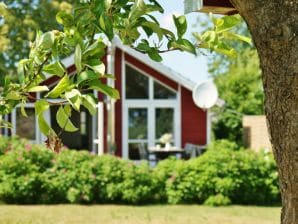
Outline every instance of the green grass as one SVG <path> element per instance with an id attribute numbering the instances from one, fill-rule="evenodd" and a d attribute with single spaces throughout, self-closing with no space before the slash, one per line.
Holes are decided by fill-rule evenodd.
<path id="1" fill-rule="evenodd" d="M 27 206 L 5 205 L 0 205 L 0 223 L 3 224 L 87 224 L 139 224 L 149 223 L 156 224 L 176 224 L 180 223 L 191 224 L 279 224 L 280 207 L 263 207 L 239 206 L 217 207 L 217 208 L 193 205 L 157 206 L 129 206 L 107 205 L 82 206 L 78 205 L 65 205 L 43 206 Z"/>

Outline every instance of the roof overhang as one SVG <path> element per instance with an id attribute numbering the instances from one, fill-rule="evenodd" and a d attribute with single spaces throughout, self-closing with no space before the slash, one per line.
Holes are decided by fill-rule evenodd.
<path id="1" fill-rule="evenodd" d="M 238 12 L 234 7 L 229 0 L 185 0 L 184 5 L 185 9 L 185 13 L 193 12 L 197 11 L 198 12 L 209 13 L 226 15 L 230 15 L 237 14 Z"/>

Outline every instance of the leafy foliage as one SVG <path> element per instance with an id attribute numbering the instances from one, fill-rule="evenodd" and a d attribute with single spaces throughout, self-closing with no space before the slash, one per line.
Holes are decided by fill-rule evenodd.
<path id="1" fill-rule="evenodd" d="M 58 154 L 37 145 L 31 145 L 25 140 L 1 138 L 0 145 L 0 199 L 8 203 L 28 203 L 32 204 L 43 203 L 120 203 L 133 204 L 156 203 L 202 203 L 215 206 L 232 204 L 275 204 L 280 202 L 276 167 L 272 155 L 267 153 L 256 153 L 250 150 L 235 148 L 234 144 L 227 141 L 214 142 L 201 157 L 187 161 L 177 160 L 173 158 L 160 162 L 156 168 L 150 168 L 145 162 L 137 166 L 131 162 L 107 155 L 99 157 L 92 155 L 88 152 L 84 151 L 63 150 Z"/>
<path id="2" fill-rule="evenodd" d="M 76 130 L 69 118 L 73 110 L 79 111 L 81 105 L 87 108 L 90 112 L 94 113 L 96 104 L 94 99 L 85 93 L 94 89 L 116 99 L 120 98 L 117 90 L 105 84 L 106 79 L 114 77 L 106 74 L 103 58 L 111 40 L 117 35 L 123 43 L 143 53 L 148 54 L 150 58 L 156 61 L 162 61 L 160 53 L 175 50 L 186 51 L 196 55 L 196 46 L 228 53 L 223 50 L 223 38 L 231 39 L 232 34 L 227 32 L 240 20 L 234 16 L 221 19 L 214 19 L 214 30 L 212 34 L 208 34 L 209 31 L 202 35 L 199 44 L 194 44 L 184 38 L 187 28 L 187 22 L 185 16 L 172 16 L 176 27 L 176 33 L 160 27 L 158 20 L 154 17 L 152 13 L 163 12 L 163 8 L 154 0 L 147 1 L 141 0 L 124 0 L 120 1 L 102 0 L 93 0 L 89 1 L 77 1 L 72 8 L 66 7 L 57 13 L 56 19 L 59 24 L 55 30 L 42 32 L 38 31 L 35 36 L 35 40 L 30 43 L 30 50 L 28 58 L 20 60 L 18 64 L 18 82 L 13 82 L 6 76 L 0 94 L 0 116 L 9 113 L 20 103 L 24 105 L 29 100 L 36 101 L 37 106 L 41 100 L 45 106 L 45 101 L 51 106 L 53 98 L 62 100 L 54 105 L 60 105 L 56 118 L 61 129 L 72 132 Z M 8 24 L 12 20 L 16 19 L 12 14 L 10 7 L 23 16 L 19 8 L 21 4 L 9 0 L 7 8 L 1 3 L 1 25 Z M 61 60 L 74 54 L 74 62 L 77 74 L 70 76 Z M 53 137 L 57 134 L 48 126 L 41 111 L 38 115 L 39 125 L 43 133 Z M 42 83 L 48 78 L 54 76 L 60 79 L 56 86 L 51 91 Z M 44 99 L 37 99 L 32 93 L 45 92 Z M 31 12 L 35 10 L 36 4 L 32 6 L 25 4 L 25 9 Z M 234 39 L 239 39 L 243 41 L 248 41 L 243 37 L 233 35 Z M 67 101 L 72 107 L 63 106 Z M 146 39 L 141 33 L 146 33 Z M 30 17 L 30 21 L 34 22 L 34 19 Z M 55 1 L 60 7 L 61 4 Z"/>
<path id="3" fill-rule="evenodd" d="M 250 48 L 242 49 L 243 53 L 235 60 L 231 60 L 226 70 L 214 77 L 214 80 L 218 88 L 219 95 L 226 103 L 223 109 L 219 108 L 215 109 L 217 115 L 215 123 L 213 125 L 213 131 L 216 139 L 227 139 L 242 144 L 242 115 L 258 115 L 263 114 L 263 97 L 264 99 L 263 89 L 261 81 L 261 72 L 259 66 L 259 61 L 258 56 L 255 50 Z M 214 71 L 216 67 L 211 65 Z"/>
<path id="4" fill-rule="evenodd" d="M 34 41 L 36 34 L 36 30 L 40 30 L 44 32 L 54 29 L 61 30 L 62 27 L 56 22 L 55 17 L 58 11 L 62 10 L 67 12 L 71 12 L 74 0 L 53 0 L 47 1 L 37 0 L 33 1 L 13 0 L 5 0 L 0 2 L 0 75 L 0 84 L 3 85 L 5 75 L 6 76 L 11 76 L 17 79 L 16 70 L 16 65 L 18 61 L 29 56 L 28 55 L 30 50 L 29 43 Z M 6 5 L 4 7 L 3 1 Z"/>

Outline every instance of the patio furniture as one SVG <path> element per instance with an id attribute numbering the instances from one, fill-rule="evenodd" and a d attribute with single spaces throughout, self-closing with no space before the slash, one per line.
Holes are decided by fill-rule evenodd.
<path id="1" fill-rule="evenodd" d="M 147 160 L 149 159 L 148 154 L 148 152 L 146 148 L 144 143 L 139 143 L 138 145 L 138 149 L 141 161 L 142 160 Z"/>
<path id="2" fill-rule="evenodd" d="M 185 157 L 186 159 L 193 158 L 200 156 L 203 152 L 206 147 L 205 145 L 197 145 L 189 143 L 186 143 L 185 146 Z"/>
<path id="3" fill-rule="evenodd" d="M 155 161 L 155 163 L 149 163 L 153 166 L 155 166 L 159 160 L 165 159 L 169 157 L 170 156 L 174 156 L 178 159 L 184 158 L 183 157 L 185 152 L 184 149 L 179 148 L 174 146 L 169 147 L 169 148 L 155 146 L 153 147 L 149 147 L 148 149 L 149 157 L 149 161 L 151 158 L 151 161 Z"/>

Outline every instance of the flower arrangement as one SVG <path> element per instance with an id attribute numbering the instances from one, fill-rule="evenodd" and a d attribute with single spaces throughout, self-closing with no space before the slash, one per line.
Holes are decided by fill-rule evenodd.
<path id="1" fill-rule="evenodd" d="M 160 137 L 159 141 L 164 144 L 170 143 L 172 141 L 172 137 L 173 137 L 171 133 L 166 133 L 164 134 Z"/>

